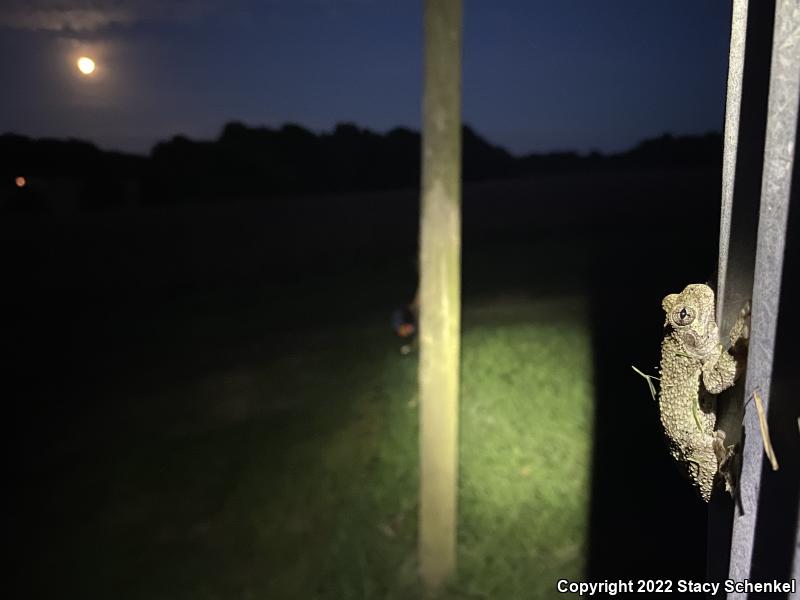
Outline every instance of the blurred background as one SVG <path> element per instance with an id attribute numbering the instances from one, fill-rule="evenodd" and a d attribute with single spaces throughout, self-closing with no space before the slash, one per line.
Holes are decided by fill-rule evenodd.
<path id="1" fill-rule="evenodd" d="M 4 398 L 14 582 L 29 598 L 419 598 L 416 557 L 418 470 L 416 352 L 404 354 L 389 321 L 393 311 L 416 294 L 422 62 L 422 3 L 375 0 L 228 1 L 14 0 L 0 8 L 0 57 L 5 82 L 0 107 L 0 244 L 3 280 Z M 463 329 L 458 574 L 442 598 L 554 598 L 556 579 L 704 578 L 707 510 L 667 455 L 655 402 L 632 366 L 655 375 L 663 323 L 661 297 L 715 276 L 730 5 L 722 2 L 465 1 L 463 60 Z"/>

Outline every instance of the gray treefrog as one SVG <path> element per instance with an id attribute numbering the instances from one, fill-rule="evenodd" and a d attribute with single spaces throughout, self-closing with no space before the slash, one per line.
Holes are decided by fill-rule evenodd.
<path id="1" fill-rule="evenodd" d="M 686 469 L 689 477 L 705 502 L 709 501 L 718 474 L 732 456 L 733 448 L 725 446 L 725 432 L 716 429 L 716 395 L 733 385 L 737 375 L 737 361 L 721 344 L 715 318 L 714 292 L 709 286 L 702 284 L 690 284 L 679 294 L 670 294 L 663 299 L 662 306 L 666 314 L 666 335 L 662 342 L 660 370 L 661 374 L 659 404 L 661 420 L 673 458 Z M 732 344 L 749 333 L 741 316 L 731 335 Z"/>

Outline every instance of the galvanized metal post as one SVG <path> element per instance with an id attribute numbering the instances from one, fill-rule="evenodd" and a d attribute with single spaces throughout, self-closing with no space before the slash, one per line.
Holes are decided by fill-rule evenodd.
<path id="1" fill-rule="evenodd" d="M 759 493 L 761 485 L 764 444 L 753 394 L 758 393 L 769 413 L 771 382 L 780 299 L 787 223 L 794 168 L 798 105 L 800 101 L 800 0 L 777 0 L 775 11 L 767 125 L 753 290 L 751 335 L 745 387 L 744 441 L 742 475 L 739 484 L 739 501 L 734 518 L 729 577 L 737 582 L 750 577 L 754 559 L 753 548 L 760 511 L 767 511 L 769 506 L 759 506 Z M 731 593 L 728 598 L 746 598 L 747 593 Z"/>
<path id="2" fill-rule="evenodd" d="M 721 332 L 723 307 L 735 304 L 734 299 L 741 291 L 735 290 L 728 298 L 728 251 L 730 244 L 734 185 L 738 144 L 747 25 L 748 0 L 734 0 L 732 11 L 724 134 L 722 181 L 722 195 L 720 221 L 718 267 L 716 286 L 717 312 L 716 319 Z M 728 502 L 720 500 L 718 495 L 711 500 L 708 513 L 706 574 L 709 581 L 722 581 L 727 575 L 730 546 L 730 522 L 731 510 Z M 722 402 L 718 403 L 718 426 L 724 430 L 736 430 L 739 419 L 737 409 L 739 392 L 730 391 L 728 395 L 728 410 L 723 410 Z"/>
<path id="3" fill-rule="evenodd" d="M 722 344 L 727 345 L 729 332 L 743 305 L 751 299 L 755 262 L 756 240 L 767 111 L 767 95 L 774 3 L 761 1 L 752 4 L 745 0 L 733 0 L 723 157 L 722 194 L 717 282 L 717 319 Z M 707 578 L 711 581 L 722 581 L 728 576 L 733 504 L 730 498 L 718 493 L 713 496 L 709 507 L 707 561 Z M 717 427 L 725 432 L 728 445 L 740 442 L 744 397 L 744 382 L 739 382 L 734 388 L 724 393 L 719 399 L 717 407 Z"/>
<path id="4" fill-rule="evenodd" d="M 733 292 L 729 298 L 727 278 L 735 177 L 737 157 L 742 95 L 742 85 L 744 69 L 748 10 L 748 0 L 734 0 L 732 13 L 724 133 L 722 191 L 717 288 L 717 324 L 722 332 L 726 323 L 730 327 L 735 310 L 737 291 Z"/>

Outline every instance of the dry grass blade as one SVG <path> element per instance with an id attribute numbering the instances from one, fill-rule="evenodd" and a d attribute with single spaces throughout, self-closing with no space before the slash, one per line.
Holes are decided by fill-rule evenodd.
<path id="1" fill-rule="evenodd" d="M 631 365 L 631 367 L 635 372 L 641 376 L 647 381 L 650 391 L 652 397 L 655 402 L 656 398 L 656 392 L 654 384 L 652 382 L 653 379 L 660 381 L 659 377 L 648 375 L 636 368 L 635 366 Z"/>
<path id="2" fill-rule="evenodd" d="M 755 402 L 765 452 L 771 464 L 773 471 L 777 471 L 779 468 L 778 462 L 772 445 L 768 427 L 766 413 L 764 409 L 763 403 L 756 389 L 754 390 L 753 395 Z"/>

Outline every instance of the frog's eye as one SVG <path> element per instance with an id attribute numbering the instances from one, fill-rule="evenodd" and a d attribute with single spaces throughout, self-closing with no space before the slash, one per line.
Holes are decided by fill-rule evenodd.
<path id="1" fill-rule="evenodd" d="M 695 310 L 691 307 L 683 305 L 679 305 L 672 310 L 672 320 L 675 325 L 680 326 L 685 326 L 691 324 L 695 318 Z"/>

